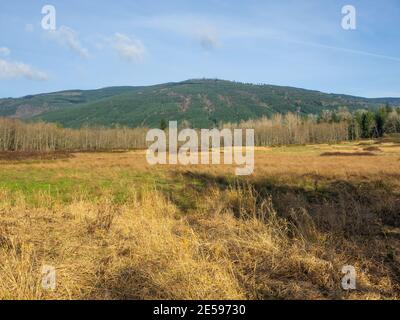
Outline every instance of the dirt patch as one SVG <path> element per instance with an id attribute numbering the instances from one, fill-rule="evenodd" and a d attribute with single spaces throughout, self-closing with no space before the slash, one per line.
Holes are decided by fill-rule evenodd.
<path id="1" fill-rule="evenodd" d="M 370 146 L 378 141 L 370 141 L 368 142 L 361 142 L 356 145 L 358 146 Z"/>
<path id="2" fill-rule="evenodd" d="M 373 146 L 371 146 L 363 149 L 364 151 L 377 152 L 382 152 L 382 151 L 379 147 Z"/>
<path id="3" fill-rule="evenodd" d="M 213 103 L 209 100 L 207 95 L 203 95 L 202 97 L 202 101 L 204 105 L 205 110 L 209 112 L 210 112 L 214 111 L 214 107 Z"/>
<path id="4" fill-rule="evenodd" d="M 181 96 L 183 100 L 180 104 L 180 108 L 182 112 L 186 112 L 188 110 L 192 100 L 192 97 L 191 96 L 185 97 L 186 96 Z"/>
<path id="5" fill-rule="evenodd" d="M 34 151 L 6 151 L 4 152 L 0 152 L 0 161 L 13 161 L 36 160 L 50 160 L 65 159 L 72 158 L 73 154 L 69 152 L 65 151 L 42 152 Z"/>
<path id="6" fill-rule="evenodd" d="M 374 153 L 370 152 L 324 152 L 326 153 L 322 153 L 321 156 L 376 156 Z"/>
<path id="7" fill-rule="evenodd" d="M 117 154 L 121 154 L 128 153 L 134 151 L 142 151 L 147 149 L 139 148 L 132 148 L 130 149 L 106 149 L 88 150 L 76 150 L 73 152 L 80 153 L 104 153 Z"/>

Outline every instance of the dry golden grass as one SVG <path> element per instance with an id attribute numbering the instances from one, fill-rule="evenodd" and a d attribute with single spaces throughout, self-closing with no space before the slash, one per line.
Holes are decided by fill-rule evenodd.
<path id="1" fill-rule="evenodd" d="M 352 156 L 321 157 L 322 152 L 353 152 L 366 148 L 355 143 L 335 146 L 324 145 L 299 147 L 257 148 L 255 176 L 236 180 L 231 166 L 179 166 L 149 167 L 141 151 L 117 154 L 103 153 L 81 153 L 68 160 L 1 163 L 3 182 L 12 176 L 14 180 L 2 185 L 0 190 L 0 299 L 398 299 L 400 294 L 399 245 L 399 191 L 400 147 L 379 145 L 381 151 L 375 157 Z M 348 292 L 340 288 L 342 265 L 352 264 L 357 270 L 357 290 Z M 42 289 L 41 269 L 43 265 L 55 266 L 57 273 L 57 287 L 55 291 Z M 73 181 L 72 188 L 68 190 L 66 181 Z"/>

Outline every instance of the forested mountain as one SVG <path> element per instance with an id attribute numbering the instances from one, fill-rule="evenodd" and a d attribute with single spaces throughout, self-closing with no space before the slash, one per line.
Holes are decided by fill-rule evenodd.
<path id="1" fill-rule="evenodd" d="M 235 122 L 267 116 L 277 113 L 298 112 L 302 114 L 317 114 L 324 110 L 332 110 L 346 106 L 349 110 L 377 108 L 383 104 L 389 103 L 394 106 L 400 106 L 400 98 L 386 98 L 370 99 L 345 95 L 321 93 L 323 92 L 280 86 L 247 84 L 221 80 L 196 79 L 175 83 L 169 83 L 152 86 L 134 87 L 112 87 L 95 90 L 73 90 L 14 98 L 0 99 L 0 116 L 18 118 L 30 121 L 39 120 L 58 123 L 66 127 L 99 126 L 113 127 L 118 126 L 158 126 L 162 120 L 186 120 L 196 127 L 208 127 L 220 122 Z"/>

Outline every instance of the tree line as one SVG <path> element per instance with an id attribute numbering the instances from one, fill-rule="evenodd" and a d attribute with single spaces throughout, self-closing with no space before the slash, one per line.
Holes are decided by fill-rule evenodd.
<path id="1" fill-rule="evenodd" d="M 318 123 L 337 123 L 346 122 L 349 127 L 349 138 L 354 140 L 359 139 L 379 138 L 386 134 L 400 133 L 400 108 L 394 108 L 387 104 L 376 110 L 367 110 L 361 109 L 351 113 L 344 107 L 334 111 L 323 111 L 317 119 Z"/>
<path id="2" fill-rule="evenodd" d="M 4 118 L 0 118 L 0 151 L 33 151 L 46 152 L 59 150 L 74 151 L 91 151 L 133 149 L 142 149 L 146 147 L 145 138 L 147 130 L 143 128 L 87 128 L 75 129 L 63 128 L 51 123 L 25 123 L 19 120 Z"/>
<path id="3" fill-rule="evenodd" d="M 238 124 L 227 123 L 222 125 L 225 128 L 232 128 L 254 129 L 255 133 L 255 146 L 261 146 L 286 145 L 291 144 L 331 143 L 335 143 L 348 140 L 348 124 L 344 121 L 328 123 L 326 122 L 318 122 L 316 117 L 302 117 L 297 114 L 289 113 L 284 115 L 280 114 L 276 114 L 270 118 L 265 117 L 258 119 L 245 121 Z"/>
<path id="4" fill-rule="evenodd" d="M 238 128 L 255 130 L 255 146 L 264 146 L 294 144 L 331 143 L 368 138 L 379 138 L 385 134 L 400 133 L 400 108 L 393 108 L 387 105 L 376 110 L 361 110 L 351 113 L 345 107 L 334 111 L 325 110 L 319 115 L 313 115 L 301 116 L 297 113 L 277 114 L 269 118 L 265 117 L 259 119 L 244 121 L 238 124 L 232 123 L 226 123 L 218 125 L 219 129 L 226 128 L 232 129 Z M 16 119 L 0 118 L 0 151 L 35 151 L 44 152 L 60 150 L 73 151 L 86 151 L 147 149 L 146 134 L 149 128 L 128 128 L 124 127 L 118 128 L 91 128 L 87 127 L 78 129 L 63 128 L 55 124 L 49 123 L 26 123 Z M 160 128 L 167 130 L 167 121 L 161 120 Z M 181 128 L 191 127 L 188 121 L 182 121 Z"/>

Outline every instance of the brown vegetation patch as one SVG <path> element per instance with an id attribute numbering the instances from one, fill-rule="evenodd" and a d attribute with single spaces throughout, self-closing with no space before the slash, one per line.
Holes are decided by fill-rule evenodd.
<path id="1" fill-rule="evenodd" d="M 370 146 L 378 141 L 363 141 L 361 142 L 360 142 L 356 145 L 359 146 Z"/>
<path id="2" fill-rule="evenodd" d="M 114 149 L 116 150 L 111 149 L 107 149 L 89 150 L 85 150 L 81 151 L 77 150 L 74 152 L 85 153 L 94 153 L 92 154 L 101 153 L 120 154 L 128 153 L 131 151 L 137 151 L 144 150 L 144 148 L 134 148 L 130 149 Z"/>
<path id="3" fill-rule="evenodd" d="M 218 95 L 218 99 L 222 102 L 227 103 L 225 104 L 229 107 L 232 107 L 232 102 L 230 98 L 228 96 Z"/>
<path id="4" fill-rule="evenodd" d="M 320 155 L 322 156 L 375 156 L 375 154 L 371 152 L 325 152 Z"/>
<path id="5" fill-rule="evenodd" d="M 180 103 L 180 109 L 182 112 L 186 112 L 188 110 L 192 100 L 192 97 L 191 96 L 185 97 L 186 96 L 182 96 L 180 97 L 184 100 Z"/>
<path id="6" fill-rule="evenodd" d="M 74 157 L 70 152 L 64 151 L 38 152 L 40 151 L 2 151 L 0 154 L 0 160 L 11 161 L 35 160 L 49 160 L 66 159 Z"/>
<path id="7" fill-rule="evenodd" d="M 382 152 L 382 151 L 379 147 L 373 146 L 369 147 L 363 149 L 364 151 L 377 152 Z"/>
<path id="8" fill-rule="evenodd" d="M 40 114 L 44 112 L 49 110 L 49 106 L 45 104 L 41 106 L 34 106 L 27 104 L 19 105 L 15 113 L 12 117 L 13 118 L 20 118 L 20 119 L 32 117 Z"/>
<path id="9" fill-rule="evenodd" d="M 207 95 L 203 95 L 202 97 L 202 101 L 204 104 L 204 108 L 209 112 L 210 112 L 214 111 L 214 107 L 213 103 L 209 100 Z"/>

